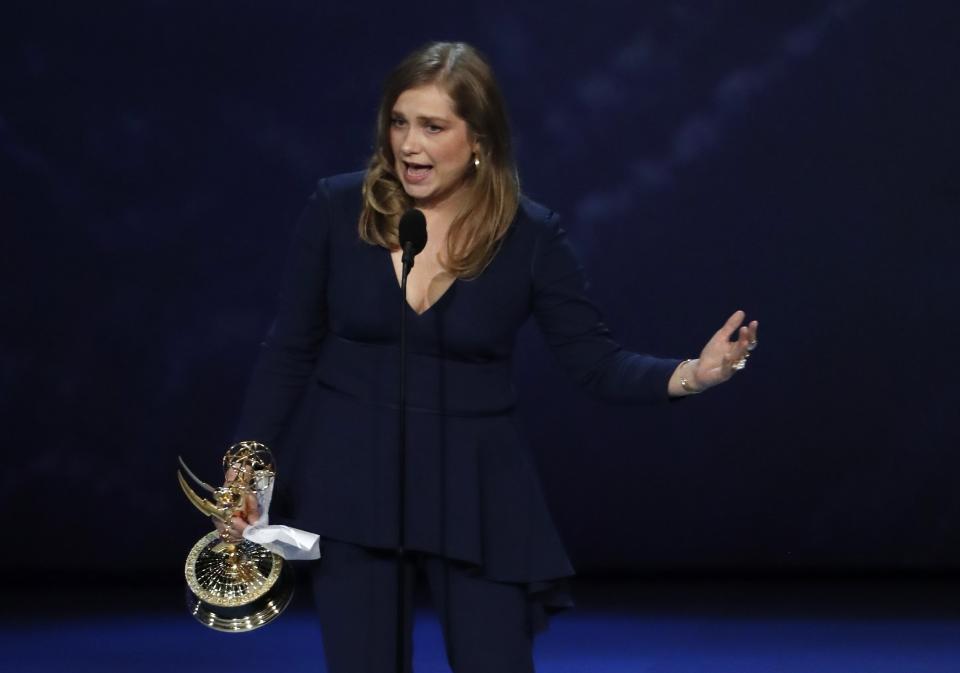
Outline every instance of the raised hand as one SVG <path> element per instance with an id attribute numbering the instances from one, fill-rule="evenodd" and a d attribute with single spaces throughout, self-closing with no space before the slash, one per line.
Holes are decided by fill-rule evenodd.
<path id="1" fill-rule="evenodd" d="M 698 359 L 690 361 L 678 367 L 678 373 L 690 382 L 682 388 L 687 392 L 700 392 L 728 380 L 736 373 L 745 368 L 747 360 L 757 344 L 758 321 L 754 320 L 747 325 L 742 324 L 745 318 L 745 311 L 737 310 L 711 338 L 704 347 Z M 735 333 L 737 338 L 731 341 Z"/>

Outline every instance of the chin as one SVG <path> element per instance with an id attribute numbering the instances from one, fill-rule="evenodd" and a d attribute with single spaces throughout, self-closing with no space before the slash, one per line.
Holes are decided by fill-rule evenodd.
<path id="1" fill-rule="evenodd" d="M 432 186 L 424 185 L 411 185 L 400 180 L 405 192 L 412 198 L 419 200 L 421 200 L 429 198 L 433 192 Z"/>

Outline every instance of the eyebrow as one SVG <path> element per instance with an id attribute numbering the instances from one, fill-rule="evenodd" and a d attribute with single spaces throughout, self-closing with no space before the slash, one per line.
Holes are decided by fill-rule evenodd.
<path id="1" fill-rule="evenodd" d="M 434 122 L 449 123 L 449 120 L 443 117 L 437 117 L 420 115 L 416 117 L 417 121 L 424 123 L 432 123 Z M 400 112 L 396 111 L 392 111 L 392 116 L 406 118 L 406 116 Z"/>

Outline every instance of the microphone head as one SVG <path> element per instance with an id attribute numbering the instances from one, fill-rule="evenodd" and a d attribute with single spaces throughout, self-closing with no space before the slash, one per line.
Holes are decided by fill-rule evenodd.
<path id="1" fill-rule="evenodd" d="M 399 223 L 399 241 L 401 248 L 406 249 L 408 243 L 410 243 L 412 248 L 411 252 L 414 256 L 423 250 L 427 241 L 426 221 L 424 213 L 417 209 L 409 209 L 401 217 Z"/>

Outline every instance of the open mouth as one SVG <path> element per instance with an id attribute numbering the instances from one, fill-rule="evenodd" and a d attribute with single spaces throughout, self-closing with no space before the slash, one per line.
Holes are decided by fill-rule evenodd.
<path id="1" fill-rule="evenodd" d="M 426 178 L 433 166 L 426 164 L 421 164 L 409 162 L 403 162 L 405 178 L 411 182 L 419 182 Z"/>

